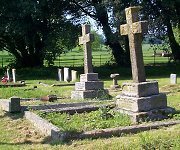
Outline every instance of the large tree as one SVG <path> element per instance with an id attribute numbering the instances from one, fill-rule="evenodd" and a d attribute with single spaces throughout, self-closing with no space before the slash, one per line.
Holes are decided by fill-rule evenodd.
<path id="1" fill-rule="evenodd" d="M 169 40 L 169 44 L 172 51 L 173 57 L 175 61 L 178 60 L 180 61 L 180 46 L 176 38 L 175 37 L 175 33 L 173 32 L 173 28 L 177 28 L 176 32 L 180 32 L 180 1 L 178 0 L 143 0 L 141 4 L 143 6 L 143 10 L 145 15 L 149 21 L 151 28 L 153 34 L 161 37 L 163 36 L 167 36 Z"/>
<path id="2" fill-rule="evenodd" d="M 73 14 L 76 18 L 77 20 L 78 16 L 80 18 L 84 17 L 89 16 L 95 20 L 98 24 L 98 26 L 101 26 L 107 41 L 104 43 L 112 49 L 112 53 L 114 57 L 117 64 L 120 65 L 129 65 L 130 63 L 129 54 L 129 50 L 127 36 L 125 39 L 125 44 L 120 43 L 120 39 L 122 42 L 122 38 L 120 35 L 119 31 L 119 27 L 120 23 L 124 22 L 124 17 L 119 17 L 117 20 L 117 15 L 119 11 L 122 15 L 122 13 L 126 7 L 130 6 L 130 2 L 132 2 L 132 0 L 127 0 L 125 1 L 121 0 L 117 1 L 111 0 L 79 0 L 70 0 L 71 8 L 71 15 Z"/>
<path id="3" fill-rule="evenodd" d="M 75 42 L 77 38 L 77 29 L 69 20 L 68 22 L 64 12 L 65 8 L 67 10 L 68 3 L 66 1 L 52 0 L 25 0 L 27 1 L 21 0 L 1 0 L 0 3 L 0 50 L 5 50 L 9 52 L 15 56 L 17 66 L 26 67 L 42 66 L 44 61 L 45 57 L 52 61 L 56 56 L 56 54 L 61 52 L 64 48 L 68 48 L 72 47 Z"/>

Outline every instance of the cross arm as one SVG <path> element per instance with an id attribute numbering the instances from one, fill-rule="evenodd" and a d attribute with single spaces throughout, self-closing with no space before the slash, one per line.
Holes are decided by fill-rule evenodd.
<path id="1" fill-rule="evenodd" d="M 120 26 L 120 34 L 123 35 L 128 35 L 128 24 L 124 24 Z"/>
<path id="2" fill-rule="evenodd" d="M 87 34 L 81 37 L 79 37 L 79 44 L 83 44 L 94 41 L 94 35 L 90 33 Z"/>
<path id="3" fill-rule="evenodd" d="M 146 21 L 141 21 L 137 22 L 134 22 L 132 25 L 132 33 L 134 34 L 143 33 L 147 33 L 148 29 L 148 22 Z"/>

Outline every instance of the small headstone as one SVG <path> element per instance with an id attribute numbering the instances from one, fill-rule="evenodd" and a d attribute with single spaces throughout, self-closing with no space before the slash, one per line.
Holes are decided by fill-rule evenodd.
<path id="1" fill-rule="evenodd" d="M 69 82 L 70 82 L 71 79 L 70 74 L 70 69 L 68 68 L 64 68 L 64 81 Z"/>
<path id="2" fill-rule="evenodd" d="M 175 74 L 170 74 L 170 83 L 173 84 L 177 84 L 177 75 Z"/>
<path id="3" fill-rule="evenodd" d="M 71 71 L 72 81 L 76 81 L 77 79 L 77 71 L 73 70 Z"/>
<path id="4" fill-rule="evenodd" d="M 62 69 L 59 69 L 58 67 L 58 79 L 59 81 L 63 81 L 63 78 Z"/>
<path id="5" fill-rule="evenodd" d="M 16 112 L 20 112 L 21 111 L 20 98 L 16 97 L 12 97 L 8 100 L 1 100 L 0 103 L 1 106 L 3 110 L 4 110 L 11 113 Z"/>
<path id="6" fill-rule="evenodd" d="M 110 86 L 112 90 L 113 89 L 120 88 L 120 85 L 119 87 L 117 80 L 118 82 L 117 78 L 118 80 L 119 74 L 111 74 L 110 76 L 113 80 L 113 85 Z"/>
<path id="7" fill-rule="evenodd" d="M 9 69 L 7 69 L 7 80 L 9 81 L 10 80 L 10 76 Z"/>
<path id="8" fill-rule="evenodd" d="M 16 83 L 16 69 L 12 69 L 12 72 L 13 82 Z"/>

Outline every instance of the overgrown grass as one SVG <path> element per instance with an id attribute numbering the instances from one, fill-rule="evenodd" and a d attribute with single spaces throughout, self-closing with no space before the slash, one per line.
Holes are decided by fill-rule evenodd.
<path id="1" fill-rule="evenodd" d="M 126 115 L 123 115 L 119 113 L 112 110 L 105 110 L 109 108 L 100 108 L 99 110 L 88 113 L 83 113 L 79 114 L 77 113 L 73 115 L 71 115 L 64 113 L 63 114 L 57 113 L 39 113 L 40 116 L 46 119 L 51 122 L 55 125 L 59 127 L 61 131 L 72 132 L 80 132 L 92 130 L 97 129 L 101 129 L 117 127 L 122 126 L 127 126 L 131 124 L 130 118 Z"/>
<path id="2" fill-rule="evenodd" d="M 0 116 L 1 120 L 0 127 L 0 150 L 19 150 L 23 149 L 27 150 L 34 149 L 42 149 L 55 150 L 59 149 L 64 150 L 91 150 L 95 149 L 100 150 L 105 149 L 122 150 L 120 149 L 129 150 L 136 150 L 145 149 L 149 150 L 154 149 L 165 149 L 180 150 L 180 125 L 178 125 L 166 128 L 162 128 L 158 130 L 152 130 L 131 135 L 131 134 L 127 135 L 123 135 L 120 137 L 102 138 L 98 139 L 74 140 L 67 143 L 55 143 L 48 138 L 44 136 L 39 134 L 39 133 L 27 120 L 23 119 L 21 114 L 6 114 L 0 110 Z"/>

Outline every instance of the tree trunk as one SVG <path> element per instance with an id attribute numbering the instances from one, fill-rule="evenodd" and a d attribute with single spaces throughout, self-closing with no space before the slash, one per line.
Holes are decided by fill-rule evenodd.
<path id="1" fill-rule="evenodd" d="M 102 24 L 104 34 L 105 34 L 106 39 L 106 43 L 105 44 L 109 46 L 112 50 L 112 53 L 114 57 L 117 64 L 123 66 L 129 65 L 130 63 L 130 58 L 128 54 L 130 53 L 128 51 L 127 54 L 121 46 L 119 42 L 118 35 L 115 34 L 117 33 L 112 33 L 111 29 L 108 22 L 108 16 L 106 8 L 103 6 L 101 5 L 100 7 L 98 4 L 94 4 L 94 6 L 96 10 L 96 16 L 98 23 L 99 21 L 101 26 Z"/>
<path id="2" fill-rule="evenodd" d="M 172 54 L 174 58 L 175 61 L 180 60 L 180 45 L 177 43 L 173 33 L 172 24 L 170 23 L 170 19 L 167 17 L 166 16 L 165 23 L 167 27 L 167 31 L 170 44 L 171 50 L 172 50 Z"/>

